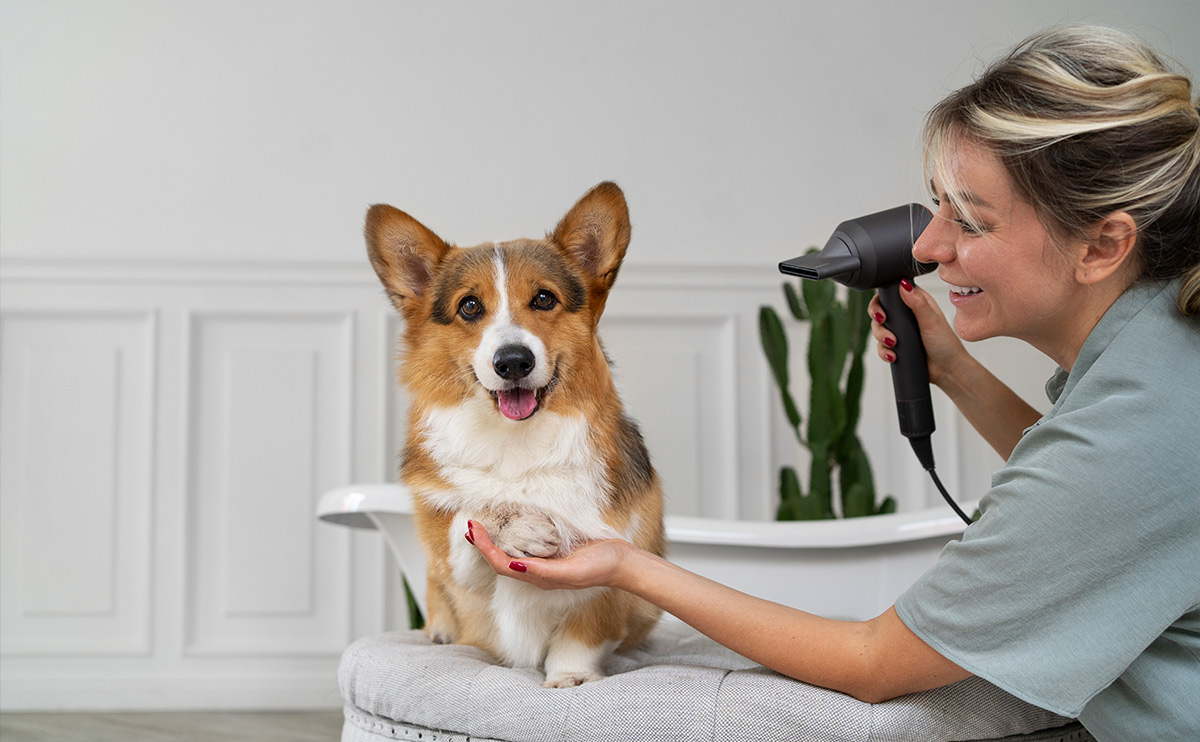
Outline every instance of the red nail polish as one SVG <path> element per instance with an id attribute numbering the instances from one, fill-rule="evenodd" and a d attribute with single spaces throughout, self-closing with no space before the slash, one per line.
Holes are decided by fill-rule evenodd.
<path id="1" fill-rule="evenodd" d="M 472 545 L 476 544 L 475 543 L 472 533 L 469 531 L 465 536 L 466 540 Z"/>
<path id="2" fill-rule="evenodd" d="M 890 363 L 895 361 L 896 358 L 894 354 L 888 353 L 886 353 L 884 357 L 886 361 Z"/>
<path id="3" fill-rule="evenodd" d="M 896 341 L 892 338 L 884 338 L 882 342 L 887 347 L 891 348 L 895 347 L 895 343 Z"/>
<path id="4" fill-rule="evenodd" d="M 877 312 L 873 316 L 874 320 L 878 323 L 883 324 L 885 320 L 885 316 L 881 313 Z"/>
<path id="5" fill-rule="evenodd" d="M 527 572 L 527 566 L 521 562 L 517 561 L 511 561 L 509 567 L 513 571 L 523 573 Z"/>
<path id="6" fill-rule="evenodd" d="M 913 291 L 914 285 L 907 279 L 900 279 L 900 285 L 905 291 L 909 292 Z"/>

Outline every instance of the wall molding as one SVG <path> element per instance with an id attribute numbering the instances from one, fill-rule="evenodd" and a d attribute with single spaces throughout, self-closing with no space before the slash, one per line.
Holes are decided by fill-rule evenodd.
<path id="1" fill-rule="evenodd" d="M 141 711 L 204 710 L 292 710 L 341 708 L 342 703 L 337 684 L 337 659 L 325 659 L 319 667 L 300 670 L 285 668 L 272 673 L 257 669 L 239 669 L 217 673 L 195 672 L 178 674 L 100 669 L 22 673 L 5 673 L 4 711 L 31 710 L 130 710 Z"/>
<path id="2" fill-rule="evenodd" d="M 294 261 L 284 262 L 262 261 L 197 260 L 45 259 L 7 257 L 0 261 L 0 281 L 20 283 L 149 284 L 237 284 L 248 283 L 282 285 L 361 285 L 374 289 L 379 283 L 368 261 Z M 783 279 L 774 266 L 701 264 L 682 266 L 636 262 L 631 259 L 623 264 L 616 290 L 635 288 L 680 290 L 714 288 L 721 290 L 757 290 L 778 294 Z"/>

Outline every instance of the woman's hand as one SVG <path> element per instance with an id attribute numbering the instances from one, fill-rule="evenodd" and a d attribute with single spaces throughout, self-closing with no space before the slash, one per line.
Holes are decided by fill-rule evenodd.
<path id="1" fill-rule="evenodd" d="M 497 574 L 530 583 L 542 589 L 580 589 L 599 586 L 620 587 L 621 568 L 630 554 L 637 548 L 625 541 L 615 540 L 587 542 L 565 557 L 549 558 L 522 557 L 515 560 L 496 546 L 483 526 L 469 520 L 467 538 L 479 551 Z"/>
<path id="2" fill-rule="evenodd" d="M 926 350 L 930 383 L 942 386 L 956 367 L 968 356 L 962 341 L 958 338 L 937 303 L 928 292 L 909 281 L 902 281 L 900 295 L 903 302 L 913 311 L 919 326 L 921 338 Z M 872 319 L 871 331 L 878 345 L 878 353 L 881 359 L 889 363 L 894 362 L 896 336 L 885 327 L 886 315 L 877 295 L 871 299 L 868 310 Z"/>
<path id="3" fill-rule="evenodd" d="M 1025 430 L 1039 419 L 1040 413 L 1025 402 L 1008 387 L 970 356 L 930 294 L 908 281 L 902 281 L 900 295 L 903 302 L 913 311 L 918 323 L 928 362 L 929 381 L 943 390 L 966 418 L 1003 459 L 1007 459 Z M 878 344 L 878 354 L 886 363 L 894 361 L 896 336 L 885 328 L 886 315 L 876 294 L 869 304 L 872 333 Z"/>

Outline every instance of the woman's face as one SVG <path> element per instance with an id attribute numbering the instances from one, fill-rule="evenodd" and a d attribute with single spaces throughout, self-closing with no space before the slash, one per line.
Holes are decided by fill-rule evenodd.
<path id="1" fill-rule="evenodd" d="M 951 286 L 950 301 L 955 308 L 954 329 L 962 339 L 972 341 L 998 336 L 1021 338 L 1053 357 L 1069 319 L 1070 306 L 1080 285 L 1074 279 L 1074 267 L 1070 254 L 1054 244 L 1031 205 L 1018 197 L 999 159 L 985 149 L 966 141 L 953 148 L 945 168 L 955 180 L 955 191 L 947 193 L 945 183 L 932 182 L 936 208 L 935 217 L 914 245 L 913 256 L 924 262 L 938 262 L 938 275 Z M 962 208 L 969 204 L 970 219 Z"/>

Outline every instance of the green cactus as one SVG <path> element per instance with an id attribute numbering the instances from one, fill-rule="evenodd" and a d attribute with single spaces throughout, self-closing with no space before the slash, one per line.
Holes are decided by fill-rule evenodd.
<path id="1" fill-rule="evenodd" d="M 406 577 L 402 576 L 403 587 L 405 595 L 409 618 L 409 628 L 415 630 L 424 628 L 425 624 L 425 619 L 418 604 Z"/>
<path id="2" fill-rule="evenodd" d="M 863 359 L 870 323 L 866 308 L 871 293 L 849 290 L 845 304 L 838 300 L 836 287 L 830 281 L 802 281 L 800 294 L 791 284 L 783 284 L 789 310 L 797 320 L 811 323 L 807 362 L 811 382 L 807 431 L 803 430 L 802 417 L 790 390 L 787 337 L 781 319 L 770 305 L 760 308 L 759 329 L 763 349 L 780 393 L 786 416 L 800 444 L 812 454 L 807 494 L 803 490 L 798 474 L 792 467 L 783 467 L 780 474 L 780 498 L 777 520 L 827 519 L 836 517 L 833 506 L 835 473 L 844 518 L 895 512 L 895 500 L 888 496 L 878 506 L 869 460 L 855 432 L 860 415 L 864 373 Z"/>

